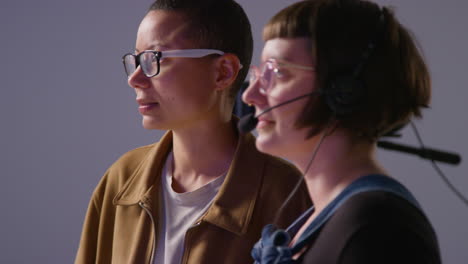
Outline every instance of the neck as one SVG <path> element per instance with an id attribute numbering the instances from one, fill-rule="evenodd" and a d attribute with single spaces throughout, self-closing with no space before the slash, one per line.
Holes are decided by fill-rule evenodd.
<path id="1" fill-rule="evenodd" d="M 174 160 L 173 185 L 174 191 L 183 192 L 195 190 L 225 173 L 229 167 L 237 146 L 238 136 L 231 121 L 220 121 L 207 121 L 196 127 L 181 129 L 173 131 L 173 154 Z"/>
<path id="2" fill-rule="evenodd" d="M 303 145 L 309 147 L 309 152 L 305 155 L 298 156 L 292 159 L 293 163 L 304 173 L 306 183 L 309 193 L 317 211 L 321 211 L 325 206 L 353 181 L 360 177 L 374 173 L 386 174 L 374 158 L 375 144 L 361 139 L 352 138 L 342 131 L 338 130 L 331 135 L 325 137 L 309 169 L 305 171 L 312 156 L 312 151 L 317 144 L 320 136 L 308 140 L 308 144 Z"/>

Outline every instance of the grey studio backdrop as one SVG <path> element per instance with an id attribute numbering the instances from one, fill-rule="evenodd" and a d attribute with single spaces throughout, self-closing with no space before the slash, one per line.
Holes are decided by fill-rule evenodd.
<path id="1" fill-rule="evenodd" d="M 143 130 L 132 89 L 128 88 L 121 61 L 121 55 L 133 50 L 137 27 L 152 0 L 83 0 L 79 1 L 61 0 L 0 0 L 0 74 L 1 78 L 0 113 L 1 122 L 0 151 L 1 182 L 0 187 L 0 263 L 72 263 L 78 244 L 83 220 L 91 193 L 108 166 L 127 150 L 157 141 L 163 132 Z M 468 144 L 465 137 L 468 133 L 466 102 L 468 98 L 466 65 L 468 61 L 468 34 L 466 34 L 468 2 L 461 0 L 391 0 L 378 2 L 394 6 L 401 21 L 414 32 L 422 47 L 433 77 L 433 97 L 431 109 L 425 111 L 425 119 L 416 122 L 426 144 L 431 147 L 454 151 L 468 158 Z M 390 172 L 409 187 L 422 204 L 438 234 L 444 263 L 450 264 L 465 263 L 468 258 L 468 207 L 464 206 L 444 184 L 428 162 L 417 157 L 379 149 L 378 155 Z M 276 11 L 295 1 L 281 0 L 241 0 L 242 5 L 253 23 L 255 46 L 253 62 L 257 65 L 263 44 L 261 38 L 261 28 Z M 464 194 L 468 195 L 467 161 L 458 166 L 439 165 L 448 177 Z M 412 145 L 418 145 L 411 128 L 403 128 L 403 137 L 397 141 Z"/>

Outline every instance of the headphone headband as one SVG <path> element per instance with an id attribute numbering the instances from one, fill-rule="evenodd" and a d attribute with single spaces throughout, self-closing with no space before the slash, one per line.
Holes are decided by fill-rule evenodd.
<path id="1" fill-rule="evenodd" d="M 370 57 L 371 57 L 383 36 L 385 25 L 385 13 L 383 9 L 379 9 L 379 15 L 375 30 L 367 44 L 358 61 L 351 71 L 339 74 L 329 77 L 325 84 L 325 88 L 323 93 L 325 97 L 325 101 L 328 107 L 336 118 L 344 118 L 357 110 L 360 104 L 359 104 L 365 95 L 365 84 L 360 78 L 363 70 Z M 343 4 L 340 0 L 338 4 Z"/>

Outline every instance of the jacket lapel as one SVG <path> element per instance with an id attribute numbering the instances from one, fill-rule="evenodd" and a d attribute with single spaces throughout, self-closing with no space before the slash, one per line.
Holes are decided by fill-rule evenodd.
<path id="1" fill-rule="evenodd" d="M 205 221 L 236 234 L 241 235 L 246 233 L 251 219 L 262 180 L 265 163 L 265 156 L 257 151 L 255 147 L 255 138 L 251 133 L 243 135 L 239 135 L 239 140 L 235 154 L 224 183 L 207 212 L 202 216 L 201 220 Z M 163 137 L 160 142 L 155 144 L 146 157 L 135 171 L 131 177 L 114 199 L 114 205 L 134 205 L 143 202 L 149 205 L 156 211 L 159 206 L 159 181 L 164 164 L 168 154 L 172 148 L 172 132 L 168 131 Z"/>
<path id="2" fill-rule="evenodd" d="M 224 229 L 236 234 L 241 235 L 246 233 L 251 219 L 262 180 L 265 160 L 265 156 L 260 154 L 255 147 L 255 137 L 251 134 L 239 135 L 239 140 L 235 155 L 223 185 L 215 199 L 212 205 L 202 219 Z"/>
<path id="3" fill-rule="evenodd" d="M 160 197 L 153 194 L 158 191 L 159 181 L 162 170 L 168 154 L 172 148 L 172 132 L 168 131 L 162 138 L 148 153 L 146 157 L 141 163 L 119 193 L 114 197 L 114 205 L 134 205 L 141 201 L 148 203 L 152 203 L 154 198 L 158 199 Z"/>

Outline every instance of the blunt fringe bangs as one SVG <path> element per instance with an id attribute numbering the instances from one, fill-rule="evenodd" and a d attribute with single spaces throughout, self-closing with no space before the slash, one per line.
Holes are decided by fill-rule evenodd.
<path id="1" fill-rule="evenodd" d="M 300 2 L 294 4 L 282 10 L 273 17 L 270 20 L 263 30 L 263 40 L 266 41 L 275 38 L 290 38 L 307 37 L 313 39 L 315 35 L 314 33 L 315 27 L 314 22 L 311 18 L 316 16 L 318 6 L 320 1 L 315 1 L 306 6 Z"/>

